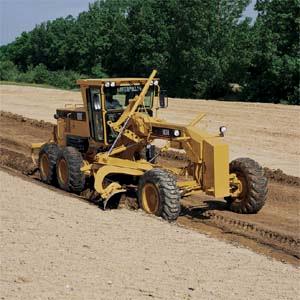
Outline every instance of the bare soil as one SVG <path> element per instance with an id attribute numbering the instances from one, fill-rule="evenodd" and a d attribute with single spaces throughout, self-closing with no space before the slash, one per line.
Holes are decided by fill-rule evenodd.
<path id="1" fill-rule="evenodd" d="M 0 250 L 1 257 L 0 278 L 1 299 L 74 299 L 202 299 L 297 299 L 299 295 L 299 284 L 300 270 L 290 265 L 268 259 L 247 249 L 238 247 L 168 223 L 157 218 L 145 215 L 142 211 L 131 212 L 127 210 L 102 211 L 94 205 L 79 201 L 62 192 L 58 193 L 0 171 L 1 185 L 1 228 L 0 232 L 2 244 Z"/>
<path id="2" fill-rule="evenodd" d="M 177 223 L 200 232 L 204 232 L 216 237 L 243 244 L 257 252 L 266 254 L 280 260 L 299 265 L 300 249 L 299 218 L 300 191 L 299 178 L 287 175 L 279 171 L 272 172 L 269 168 L 266 173 L 269 178 L 269 193 L 266 205 L 257 215 L 240 215 L 227 211 L 223 200 L 210 198 L 204 195 L 184 198 L 182 213 Z M 1 149 L 0 164 L 25 173 L 33 167 L 30 155 L 30 143 L 48 140 L 52 130 L 53 124 L 30 119 L 10 113 L 0 112 L 0 123 L 1 129 L 0 133 Z M 173 166 L 185 163 L 185 156 L 172 151 L 164 154 L 160 161 L 166 165 Z M 221 230 L 211 229 L 212 226 Z M 268 245 L 262 248 L 261 244 Z"/>
<path id="3" fill-rule="evenodd" d="M 145 214 L 140 210 L 129 211 L 122 209 L 103 211 L 82 198 L 43 184 L 35 177 L 22 176 L 33 166 L 30 157 L 30 143 L 48 140 L 51 132 L 54 111 L 65 103 L 80 103 L 80 93 L 28 87 L 0 86 L 1 109 L 21 114 L 0 113 L 0 158 L 1 220 L 0 233 L 2 244 L 0 248 L 1 263 L 0 268 L 0 281 L 1 299 L 213 299 L 299 299 L 299 262 L 300 252 L 299 221 L 300 185 L 299 150 L 300 134 L 298 130 L 300 123 L 299 107 L 278 105 L 219 102 L 214 101 L 170 99 L 170 111 L 161 111 L 159 116 L 187 124 L 201 110 L 210 114 L 199 126 L 218 130 L 219 125 L 227 125 L 229 129 L 227 139 L 231 145 L 232 157 L 249 156 L 261 162 L 270 181 L 268 199 L 264 208 L 257 215 L 238 215 L 225 210 L 225 202 L 220 199 L 213 199 L 204 195 L 186 198 L 182 201 L 182 214 L 174 225 Z M 185 163 L 185 155 L 169 152 L 160 160 L 172 166 Z M 126 200 L 120 207 L 133 207 L 136 203 Z"/>
<path id="4" fill-rule="evenodd" d="M 231 159 L 238 157 L 251 157 L 270 169 L 279 169 L 289 175 L 300 177 L 300 162 L 299 158 L 300 150 L 300 107 L 274 104 L 230 102 L 224 102 L 209 100 L 169 99 L 169 108 L 159 110 L 159 117 L 163 118 L 171 122 L 179 122 L 183 124 L 188 124 L 198 113 L 203 112 L 208 115 L 200 122 L 199 127 L 218 134 L 219 126 L 224 125 L 228 127 L 226 138 L 230 146 L 230 151 Z M 9 111 L 31 118 L 50 122 L 54 122 L 53 115 L 58 107 L 62 107 L 67 103 L 81 103 L 81 96 L 79 92 L 66 91 L 42 88 L 0 85 L 0 99 L 1 97 L 0 110 Z"/>

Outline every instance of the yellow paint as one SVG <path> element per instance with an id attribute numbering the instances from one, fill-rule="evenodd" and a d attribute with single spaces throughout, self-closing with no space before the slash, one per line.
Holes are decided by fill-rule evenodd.
<path id="1" fill-rule="evenodd" d="M 218 138 L 211 138 L 203 141 L 203 159 L 204 163 L 203 174 L 203 188 L 206 193 L 211 194 L 216 197 L 220 197 L 229 196 L 229 164 L 228 145 L 220 142 Z"/>
<path id="2" fill-rule="evenodd" d="M 224 197 L 230 194 L 230 183 L 233 179 L 229 176 L 228 145 L 222 142 L 222 138 L 216 135 L 212 135 L 195 127 L 205 114 L 201 113 L 188 125 L 167 122 L 151 116 L 144 112 L 139 112 L 139 108 L 143 106 L 145 96 L 155 78 L 157 71 L 153 70 L 149 78 L 120 78 L 98 79 L 85 79 L 76 81 L 80 86 L 83 102 L 82 106 L 68 106 L 66 110 L 82 111 L 86 113 L 86 121 L 71 120 L 67 118 L 57 120 L 57 125 L 54 136 L 54 141 L 61 146 L 66 146 L 66 138 L 68 134 L 89 138 L 89 148 L 88 153 L 84 154 L 84 165 L 81 169 L 86 175 L 95 177 L 95 189 L 103 199 L 109 199 L 113 194 L 126 191 L 126 187 L 121 186 L 119 182 L 113 182 L 104 187 L 105 177 L 114 174 L 126 174 L 130 176 L 141 176 L 147 171 L 155 167 L 161 167 L 171 171 L 176 174 L 192 176 L 190 181 L 178 182 L 177 186 L 187 195 L 193 194 L 202 191 L 216 197 Z M 189 166 L 185 168 L 169 168 L 152 164 L 144 160 L 136 160 L 135 154 L 158 137 L 154 135 L 153 127 L 173 130 L 178 129 L 181 133 L 180 137 L 170 136 L 162 136 L 158 138 L 168 140 L 167 144 L 161 151 L 166 151 L 171 145 L 184 150 L 190 162 Z M 106 117 L 104 87 L 106 82 L 115 82 L 115 86 L 144 85 L 141 93 L 130 100 L 128 105 L 123 111 L 121 115 L 115 122 L 107 121 Z M 102 121 L 104 140 L 99 142 L 94 140 L 90 135 L 90 119 L 88 105 L 87 92 L 90 87 L 95 87 L 100 89 L 102 107 L 100 113 Z M 107 133 L 107 126 L 111 127 L 116 133 L 121 133 L 113 148 L 108 142 Z M 159 104 L 159 97 L 160 87 L 157 85 L 158 95 L 154 96 L 152 111 L 155 117 Z M 39 149 L 39 146 L 33 145 L 33 149 Z"/>
<path id="3" fill-rule="evenodd" d="M 134 176 L 141 176 L 144 172 L 140 170 L 131 169 L 122 167 L 107 165 L 98 169 L 94 176 L 95 178 L 95 184 L 94 186 L 96 191 L 100 194 L 103 199 L 108 199 L 112 194 L 116 194 L 116 192 L 123 192 L 125 191 L 119 183 L 115 182 L 111 183 L 106 187 L 103 186 L 104 180 L 107 175 L 112 174 L 124 174 Z"/>

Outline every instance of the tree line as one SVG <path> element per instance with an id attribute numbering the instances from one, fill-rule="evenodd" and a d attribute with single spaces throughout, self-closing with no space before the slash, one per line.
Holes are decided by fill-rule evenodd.
<path id="1" fill-rule="evenodd" d="M 257 0 L 255 7 L 258 13 L 256 20 L 241 17 L 250 0 L 206 0 L 99 0 L 90 4 L 88 11 L 80 13 L 76 18 L 70 16 L 42 23 L 29 32 L 24 32 L 13 42 L 0 48 L 0 80 L 6 80 L 45 83 L 65 88 L 75 88 L 75 80 L 81 77 L 147 76 L 154 67 L 158 69 L 162 84 L 170 96 L 196 98 L 216 99 L 232 97 L 233 92 L 230 84 L 235 83 L 238 87 L 235 92 L 238 99 L 246 101 L 254 101 L 299 104 L 299 59 L 300 49 L 299 45 L 300 5 L 299 0 Z"/>

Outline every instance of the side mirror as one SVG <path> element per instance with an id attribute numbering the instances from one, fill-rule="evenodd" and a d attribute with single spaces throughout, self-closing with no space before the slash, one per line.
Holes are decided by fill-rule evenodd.
<path id="1" fill-rule="evenodd" d="M 160 108 L 164 108 L 168 107 L 168 100 L 167 91 L 165 90 L 161 90 L 159 97 L 159 104 Z"/>

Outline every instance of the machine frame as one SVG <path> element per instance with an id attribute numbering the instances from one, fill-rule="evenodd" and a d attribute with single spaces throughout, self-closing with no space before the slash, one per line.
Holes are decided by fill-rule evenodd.
<path id="1" fill-rule="evenodd" d="M 172 123 L 157 118 L 157 109 L 167 107 L 166 97 L 162 95 L 155 69 L 149 78 L 128 78 L 90 79 L 78 80 L 84 105 L 68 105 L 63 109 L 58 109 L 56 114 L 57 124 L 54 129 L 52 138 L 48 142 L 56 145 L 60 148 L 74 147 L 82 154 L 82 162 L 79 171 L 87 178 L 92 178 L 93 188 L 101 200 L 106 203 L 114 195 L 127 192 L 129 186 L 135 185 L 138 189 L 139 178 L 143 177 L 146 172 L 158 168 L 166 170 L 181 179 L 175 183 L 181 197 L 202 192 L 217 198 L 223 198 L 238 199 L 245 191 L 246 186 L 243 177 L 239 172 L 230 172 L 229 155 L 228 145 L 223 140 L 224 133 L 221 131 L 216 134 L 210 134 L 198 128 L 197 125 L 206 114 L 201 113 L 188 125 Z M 182 168 L 170 168 L 154 163 L 155 156 L 147 160 L 137 155 L 152 144 L 157 139 L 167 140 L 165 145 L 159 152 L 167 151 L 170 147 L 184 150 L 189 161 L 188 165 Z M 115 119 L 108 120 L 109 111 L 106 107 L 105 89 L 110 86 L 126 86 L 141 85 L 141 92 L 128 102 L 127 106 L 119 112 Z M 91 100 L 88 95 L 91 88 L 97 88 L 100 92 L 100 107 L 96 115 L 97 122 L 92 122 Z M 152 107 L 145 108 L 144 100 L 150 88 L 154 93 Z M 96 140 L 93 131 L 102 127 L 103 135 L 103 141 Z M 148 187 L 148 196 L 144 196 L 152 199 L 156 193 L 155 183 L 153 189 Z M 32 145 L 33 152 L 38 151 L 43 147 L 44 143 Z M 114 132 L 114 140 L 108 140 L 109 132 Z M 58 163 L 57 175 L 65 173 L 60 168 Z M 41 157 L 39 157 L 39 166 L 43 165 Z M 156 196 L 156 201 L 160 201 L 160 196 Z M 61 168 L 67 168 L 65 163 Z"/>

